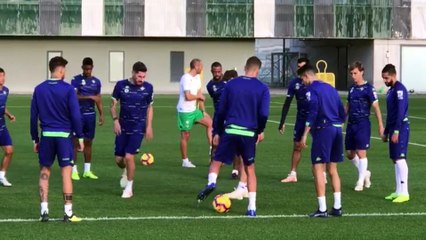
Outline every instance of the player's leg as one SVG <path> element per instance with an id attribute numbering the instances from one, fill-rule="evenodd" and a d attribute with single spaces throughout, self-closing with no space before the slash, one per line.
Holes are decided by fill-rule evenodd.
<path id="1" fill-rule="evenodd" d="M 370 145 L 371 128 L 371 124 L 368 120 L 357 124 L 357 130 L 354 134 L 356 154 L 359 158 L 358 173 L 359 171 L 358 180 L 354 191 L 362 191 L 364 184 L 367 189 L 372 185 L 370 180 L 372 172 L 368 171 L 368 166 L 367 151 Z"/>
<path id="2" fill-rule="evenodd" d="M 367 156 L 367 151 L 362 149 L 359 149 L 355 151 L 356 153 L 356 157 L 357 155 L 359 159 L 358 168 L 358 179 L 354 190 L 357 191 L 363 191 L 364 184 L 367 176 L 368 163 Z M 371 176 L 370 173 L 369 176 Z M 370 185 L 367 186 L 370 187 Z"/>
<path id="3" fill-rule="evenodd" d="M 49 186 L 49 181 L 51 169 L 56 154 L 55 149 L 55 144 L 53 138 L 42 137 L 39 144 L 39 149 L 38 154 L 40 170 L 39 181 L 40 210 L 40 221 L 45 222 L 49 220 L 48 198 Z"/>
<path id="4" fill-rule="evenodd" d="M 77 180 L 81 180 L 80 179 L 78 171 L 78 167 L 77 163 L 78 155 L 79 142 L 78 138 L 74 138 L 73 141 L 74 148 L 73 150 L 74 158 L 74 163 L 72 173 L 72 180 L 79 181 Z"/>
<path id="5" fill-rule="evenodd" d="M 410 200 L 409 196 L 408 185 L 408 167 L 406 159 L 407 155 L 407 149 L 409 137 L 409 125 L 405 123 L 405 127 L 404 124 L 399 132 L 398 143 L 391 145 L 395 149 L 393 157 L 397 171 L 398 176 L 396 177 L 399 181 L 398 186 L 399 184 L 399 192 L 397 197 L 392 201 L 395 203 L 401 203 L 406 202 Z"/>
<path id="6" fill-rule="evenodd" d="M 182 167 L 189 168 L 195 168 L 196 166 L 189 160 L 188 155 L 188 144 L 190 136 L 190 131 L 192 128 L 195 121 L 194 117 L 195 117 L 194 112 L 186 113 L 179 112 L 177 113 L 178 123 L 178 129 L 179 129 L 181 133 L 180 140 L 180 147 L 182 162 Z"/>
<path id="7" fill-rule="evenodd" d="M 123 191 L 122 198 L 131 198 L 133 195 L 133 185 L 135 174 L 135 156 L 137 153 L 141 145 L 143 138 L 143 134 L 132 134 L 127 136 L 127 139 L 125 149 L 125 154 L 124 161 L 126 165 L 127 175 L 127 183 Z"/>
<path id="8" fill-rule="evenodd" d="M 311 156 L 312 168 L 313 173 L 317 199 L 318 201 L 318 210 L 308 216 L 313 217 L 328 217 L 327 209 L 325 192 L 326 190 L 324 172 L 326 169 L 326 165 L 330 160 L 330 155 L 332 144 L 332 139 L 330 135 L 329 127 L 327 128 L 317 129 L 311 130 L 312 138 Z"/>
<path id="9" fill-rule="evenodd" d="M 244 198 L 248 198 L 247 178 L 247 175 L 245 170 L 244 167 L 243 161 L 241 156 L 236 156 L 234 159 L 234 163 L 236 158 L 240 161 L 240 175 L 239 182 L 236 188 L 232 192 L 225 194 L 231 199 L 241 200 Z"/>
<path id="10" fill-rule="evenodd" d="M 117 165 L 122 171 L 121 177 L 120 180 L 120 186 L 121 188 L 125 188 L 127 184 L 127 175 L 126 164 L 124 160 L 125 154 L 126 139 L 126 135 L 123 133 L 120 135 L 115 137 L 115 152 L 114 150 L 115 157 L 115 161 Z"/>
<path id="11" fill-rule="evenodd" d="M 342 129 L 339 127 L 332 127 L 331 131 L 334 130 L 333 138 L 333 142 L 331 146 L 330 161 L 327 165 L 328 171 L 330 175 L 332 183 L 333 192 L 334 200 L 334 204 L 332 209 L 329 213 L 329 215 L 336 216 L 342 216 L 341 192 L 341 186 L 340 177 L 338 173 L 337 164 L 343 161 L 343 142 Z"/>
<path id="12" fill-rule="evenodd" d="M 58 162 L 61 169 L 62 181 L 63 187 L 64 209 L 64 222 L 80 222 L 81 218 L 77 217 L 73 212 L 73 206 L 72 202 L 73 196 L 73 185 L 71 176 L 72 174 L 74 147 L 73 146 L 73 138 L 55 138 L 55 148 L 57 152 Z"/>
<path id="13" fill-rule="evenodd" d="M 257 179 L 255 171 L 255 165 L 256 164 L 252 163 L 248 165 L 245 163 L 244 165 L 245 171 L 247 175 L 247 182 L 248 194 L 249 202 L 247 211 L 246 215 L 252 217 L 256 216 L 256 203 L 257 183 Z"/>
<path id="14" fill-rule="evenodd" d="M 287 177 L 281 180 L 281 182 L 286 183 L 297 182 L 297 168 L 300 162 L 301 158 L 301 152 L 303 148 L 302 147 L 300 143 L 295 141 L 293 145 L 292 159 L 291 164 L 291 170 Z"/>
<path id="15" fill-rule="evenodd" d="M 84 134 L 85 139 L 84 140 L 84 162 L 85 160 L 84 166 L 84 170 L 83 177 L 85 178 L 94 179 L 98 179 L 98 175 L 97 177 L 91 170 L 92 160 L 92 150 L 93 140 L 95 136 L 96 120 L 96 116 L 94 113 L 93 115 L 89 115 L 85 117 L 85 122 L 86 128 Z"/>
<path id="16" fill-rule="evenodd" d="M 0 185 L 7 187 L 11 187 L 13 185 L 7 180 L 6 176 L 6 172 L 8 168 L 12 158 L 13 154 L 13 147 L 11 137 L 6 127 L 0 134 L 0 147 L 1 145 L 4 152 L 4 154 L 3 159 L 0 166 Z"/>
<path id="17" fill-rule="evenodd" d="M 0 184 L 6 187 L 10 187 L 13 185 L 7 180 L 6 176 L 6 172 L 11 161 L 13 154 L 13 147 L 12 145 L 8 145 L 6 146 L 2 146 L 2 148 L 4 152 L 3 160 L 2 160 L 0 172 Z"/>
<path id="18" fill-rule="evenodd" d="M 202 125 L 206 128 L 206 133 L 207 141 L 211 149 L 212 137 L 212 120 L 210 116 L 205 112 L 202 112 L 198 110 L 196 118 L 196 122 Z"/>
<path id="19" fill-rule="evenodd" d="M 217 177 L 219 173 L 221 167 L 223 163 L 231 164 L 233 159 L 236 153 L 236 149 L 234 141 L 235 136 L 224 133 L 220 138 L 218 147 L 215 152 L 214 156 L 209 168 L 208 180 L 207 184 L 204 189 L 199 192 L 197 196 L 197 199 L 199 202 L 205 199 L 215 190 L 216 186 Z"/>
<path id="20" fill-rule="evenodd" d="M 231 173 L 231 178 L 233 179 L 237 179 L 239 176 L 241 169 L 242 165 L 241 167 L 241 160 L 239 156 L 235 156 L 233 160 L 233 169 Z"/>
<path id="21" fill-rule="evenodd" d="M 302 144 L 301 146 L 300 141 L 304 132 L 305 125 L 305 121 L 304 121 L 297 119 L 296 122 L 294 129 L 293 147 L 291 165 L 291 170 L 287 177 L 281 180 L 281 182 L 286 183 L 297 182 L 297 168 L 300 162 L 301 158 L 301 152 L 303 149 Z"/>

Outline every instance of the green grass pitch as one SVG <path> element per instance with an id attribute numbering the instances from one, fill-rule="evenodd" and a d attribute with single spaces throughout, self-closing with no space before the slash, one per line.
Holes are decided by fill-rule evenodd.
<path id="1" fill-rule="evenodd" d="M 175 112 L 177 96 L 156 95 L 154 110 L 154 141 L 142 143 L 141 152 L 151 152 L 155 157 L 155 164 L 149 167 L 138 164 L 134 186 L 134 198 L 126 200 L 122 199 L 119 184 L 120 170 L 116 167 L 113 156 L 114 137 L 109 112 L 109 97 L 105 95 L 104 102 L 107 119 L 105 126 L 97 128 L 92 169 L 101 178 L 97 180 L 83 180 L 74 183 L 74 212 L 87 220 L 77 224 L 65 224 L 55 220 L 46 224 L 30 220 L 39 218 L 38 177 L 38 158 L 32 151 L 32 144 L 29 133 L 29 110 L 30 96 L 11 95 L 7 107 L 17 118 L 17 122 L 8 126 L 14 143 L 15 153 L 6 177 L 14 184 L 11 188 L 0 188 L 0 239 L 204 239 L 318 239 L 326 237 L 330 239 L 387 239 L 392 238 L 423 239 L 426 225 L 425 157 L 426 147 L 426 97 L 410 96 L 411 142 L 418 145 L 410 145 L 408 154 L 410 202 L 396 205 L 383 199 L 394 190 L 394 167 L 389 159 L 387 145 L 376 139 L 372 139 L 369 154 L 369 168 L 372 172 L 372 187 L 359 193 L 353 190 L 357 175 L 355 168 L 346 160 L 339 167 L 342 183 L 343 210 L 346 215 L 341 218 L 311 219 L 303 216 L 317 209 L 317 204 L 310 166 L 309 149 L 304 151 L 298 174 L 298 184 L 282 184 L 279 180 L 288 174 L 292 144 L 292 126 L 287 126 L 287 131 L 283 137 L 278 133 L 275 121 L 279 121 L 284 96 L 274 96 L 271 101 L 271 112 L 265 135 L 265 141 L 260 144 L 256 160 L 258 182 L 257 219 L 238 218 L 246 211 L 247 200 L 233 201 L 231 211 L 226 214 L 217 214 L 210 205 L 214 195 L 232 190 L 238 181 L 230 179 L 231 167 L 223 167 L 219 177 L 217 191 L 203 203 L 197 206 L 196 195 L 205 184 L 209 160 L 208 147 L 203 128 L 196 126 L 192 133 L 189 148 L 190 159 L 197 165 L 197 169 L 182 169 L 179 149 L 179 140 Z M 59 167 L 55 164 L 50 182 L 49 205 L 51 218 L 60 218 L 64 215 Z M 331 186 L 327 186 L 327 206 L 332 207 Z M 293 104 L 289 114 L 288 123 L 294 122 L 295 109 Z M 372 118 L 373 136 L 377 137 L 376 120 Z M 82 158 L 79 154 L 78 164 L 81 175 L 83 170 Z M 386 112 L 383 96 L 380 101 L 382 112 Z M 212 103 L 207 101 L 208 111 L 212 113 Z M 106 217 L 119 219 L 104 220 Z"/>

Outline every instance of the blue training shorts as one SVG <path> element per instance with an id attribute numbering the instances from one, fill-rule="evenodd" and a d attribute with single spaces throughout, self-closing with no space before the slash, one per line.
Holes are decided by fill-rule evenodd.
<path id="1" fill-rule="evenodd" d="M 0 146 L 12 146 L 12 140 L 9 133 L 8 129 L 6 127 L 1 130 L 0 131 Z"/>
<path id="2" fill-rule="evenodd" d="M 324 163 L 337 162 L 342 162 L 344 158 L 343 149 L 343 144 L 342 127 L 329 126 L 328 127 L 313 129 L 311 130 L 312 140 L 311 158 L 312 164 Z"/>
<path id="3" fill-rule="evenodd" d="M 82 114 L 82 121 L 83 133 L 84 139 L 93 140 L 95 136 L 96 122 L 96 114 Z"/>
<path id="4" fill-rule="evenodd" d="M 117 156 L 124 157 L 126 153 L 134 155 L 138 153 L 144 136 L 144 134 L 132 133 L 134 134 L 127 134 L 122 132 L 120 135 L 116 136 L 115 141 L 115 156 Z"/>
<path id="5" fill-rule="evenodd" d="M 389 137 L 389 150 L 390 158 L 393 160 L 402 159 L 406 159 L 407 157 L 408 144 L 409 140 L 410 131 L 410 127 L 409 123 L 406 123 L 402 124 L 400 131 L 399 129 L 398 143 L 394 144 L 391 140 L 394 130 L 391 129 Z"/>
<path id="6" fill-rule="evenodd" d="M 294 128 L 294 136 L 293 140 L 294 142 L 298 142 L 302 140 L 301 139 L 304 133 L 306 122 L 306 120 L 302 120 L 296 119 L 296 122 Z"/>
<path id="7" fill-rule="evenodd" d="M 39 145 L 39 149 L 38 153 L 40 166 L 47 167 L 51 167 L 56 157 L 58 158 L 58 163 L 60 167 L 72 166 L 74 165 L 73 158 L 74 150 L 73 145 L 73 141 L 71 137 L 46 137 L 42 136 Z"/>
<path id="8" fill-rule="evenodd" d="M 366 120 L 368 121 L 363 121 L 356 123 L 348 123 L 346 130 L 345 145 L 345 149 L 348 150 L 365 150 L 369 149 L 370 145 L 371 131 L 371 125 L 370 121 Z"/>
<path id="9" fill-rule="evenodd" d="M 235 156 L 242 156 L 243 161 L 246 166 L 253 164 L 255 161 L 257 135 L 253 137 L 242 136 L 233 134 L 223 133 L 220 137 L 219 144 L 214 154 L 214 160 L 222 162 L 226 164 L 231 164 Z"/>

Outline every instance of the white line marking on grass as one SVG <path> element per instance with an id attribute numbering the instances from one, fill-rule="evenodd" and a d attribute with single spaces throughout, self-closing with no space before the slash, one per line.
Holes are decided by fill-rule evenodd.
<path id="1" fill-rule="evenodd" d="M 231 216 L 227 215 L 218 215 L 216 216 L 156 216 L 134 217 L 110 217 L 88 218 L 81 218 L 85 221 L 99 222 L 100 221 L 127 221 L 150 220 L 194 220 L 229 219 L 246 219 L 250 217 L 242 215 Z M 391 217 L 398 216 L 402 217 L 413 216 L 426 216 L 426 212 L 411 212 L 406 213 L 347 213 L 342 216 L 345 217 Z M 291 214 L 287 215 L 259 215 L 254 218 L 260 219 L 301 218 L 308 218 L 307 214 Z M 38 219 L 0 219 L 0 223 L 17 223 L 32 222 L 36 222 L 41 221 Z M 57 218 L 55 219 L 50 219 L 50 221 L 61 221 L 62 219 Z"/>
<path id="2" fill-rule="evenodd" d="M 426 144 L 422 144 L 410 142 L 407 144 L 420 147 L 425 147 L 426 149 Z M 268 120 L 268 122 L 279 124 L 280 122 L 273 120 Z M 382 139 L 381 138 L 372 136 L 371 139 L 379 140 L 381 141 Z M 285 125 L 294 126 L 294 124 L 289 123 L 285 123 L 287 124 Z M 343 134 L 345 134 L 347 133 L 343 131 Z"/>

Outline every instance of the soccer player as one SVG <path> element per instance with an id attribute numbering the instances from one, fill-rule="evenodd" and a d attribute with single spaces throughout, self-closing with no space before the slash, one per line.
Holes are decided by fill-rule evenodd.
<path id="1" fill-rule="evenodd" d="M 51 173 L 51 168 L 56 156 L 61 170 L 62 180 L 63 186 L 64 208 L 64 222 L 78 222 L 82 220 L 75 215 L 72 209 L 73 187 L 71 176 L 73 163 L 73 144 L 72 133 L 74 132 L 79 140 L 80 147 L 80 151 L 84 150 L 83 136 L 81 122 L 81 116 L 77 96 L 72 86 L 64 81 L 65 73 L 65 68 L 68 62 L 63 57 L 54 57 L 49 62 L 49 67 L 51 74 L 51 78 L 43 82 L 36 87 L 33 94 L 31 104 L 31 115 L 30 122 L 31 134 L 34 145 L 34 151 L 38 153 L 39 158 L 40 170 L 39 186 L 41 207 L 41 221 L 46 223 L 49 219 L 48 200 L 49 180 Z M 39 120 L 41 129 L 41 138 L 39 137 L 38 130 Z"/>
<path id="2" fill-rule="evenodd" d="M 190 63 L 190 71 L 182 76 L 180 82 L 180 92 L 179 101 L 177 105 L 178 128 L 181 132 L 180 146 L 182 161 L 182 167 L 187 168 L 193 168 L 197 167 L 188 159 L 188 143 L 190 136 L 190 132 L 194 124 L 198 123 L 206 127 L 206 133 L 209 146 L 212 142 L 212 120 L 209 115 L 205 111 L 205 106 L 204 104 L 205 98 L 202 93 L 201 88 L 201 81 L 199 75 L 202 71 L 203 65 L 200 59 L 193 59 Z M 197 102 L 199 107 L 197 110 Z"/>
<path id="3" fill-rule="evenodd" d="M 368 189 L 371 185 L 371 180 L 370 182 L 371 173 L 368 169 L 367 151 L 370 147 L 371 125 L 369 117 L 371 105 L 373 107 L 378 124 L 379 136 L 382 136 L 384 129 L 378 100 L 376 92 L 373 86 L 364 80 L 363 76 L 364 72 L 364 68 L 361 62 L 354 62 L 350 67 L 350 74 L 354 82 L 349 91 L 345 110 L 348 116 L 348 124 L 346 129 L 345 146 L 347 152 L 347 156 L 358 170 L 358 178 L 354 190 L 357 191 L 363 191 L 364 186 Z"/>
<path id="4" fill-rule="evenodd" d="M 263 132 L 265 128 L 269 113 L 270 96 L 268 87 L 257 79 L 261 65 L 261 61 L 256 57 L 250 57 L 247 61 L 245 67 L 245 76 L 236 78 L 229 82 L 222 94 L 218 109 L 214 123 L 214 142 L 218 145 L 212 162 L 210 166 L 207 185 L 197 196 L 198 201 L 204 200 L 216 187 L 216 180 L 222 163 L 231 163 L 234 156 L 242 155 L 245 171 L 247 175 L 247 179 L 249 202 L 246 215 L 252 217 L 256 216 L 256 194 L 257 182 L 255 172 L 255 160 L 256 144 L 263 140 L 264 136 Z"/>
<path id="5" fill-rule="evenodd" d="M 124 188 L 121 198 L 131 198 L 133 195 L 133 183 L 135 172 L 135 155 L 138 151 L 144 137 L 150 141 L 153 137 L 152 121 L 153 117 L 153 86 L 145 80 L 146 78 L 147 66 L 143 63 L 139 61 L 133 64 L 132 78 L 119 81 L 115 85 L 112 96 L 111 108 L 110 109 L 112 118 L 114 122 L 114 133 L 116 134 L 115 143 L 115 159 L 119 168 L 123 169 L 122 177 L 120 181 L 120 186 Z M 120 102 L 120 114 L 118 115 L 116 110 L 118 102 Z"/>
<path id="6" fill-rule="evenodd" d="M 306 95 L 309 103 L 309 112 L 307 117 L 305 129 L 301 141 L 302 146 L 306 147 L 307 134 L 311 131 L 312 139 L 311 157 L 312 165 L 312 170 L 314 175 L 316 191 L 319 207 L 317 211 L 309 215 L 311 217 L 327 217 L 329 214 L 333 216 L 342 216 L 341 193 L 341 186 L 337 168 L 337 163 L 343 161 L 343 148 L 342 125 L 345 120 L 345 115 L 344 108 L 337 91 L 330 85 L 321 81 L 317 80 L 314 67 L 306 65 L 298 70 L 298 74 L 302 79 L 304 84 L 308 87 Z M 334 205 L 330 213 L 327 213 L 326 196 L 325 198 L 326 188 L 324 173 L 326 167 L 330 175 L 334 194 Z"/>
<path id="7" fill-rule="evenodd" d="M 281 118 L 280 123 L 278 129 L 281 134 L 284 134 L 285 129 L 285 125 L 286 119 L 293 97 L 295 97 L 297 102 L 297 115 L 295 124 L 294 128 L 293 149 L 292 155 L 291 170 L 287 177 L 280 181 L 284 183 L 288 183 L 297 182 L 297 168 L 300 162 L 301 158 L 301 152 L 303 149 L 300 142 L 302 136 L 304 131 L 306 119 L 308 111 L 309 106 L 306 97 L 306 87 L 302 82 L 301 78 L 297 77 L 290 82 L 288 89 L 287 96 L 282 108 Z M 307 58 L 299 58 L 297 61 L 297 68 L 299 69 L 310 62 Z"/>
<path id="8" fill-rule="evenodd" d="M 408 166 L 406 160 L 410 129 L 410 125 L 408 119 L 408 93 L 404 85 L 396 79 L 396 71 L 395 66 L 391 64 L 387 64 L 382 71 L 382 77 L 386 86 L 390 87 L 387 93 L 387 112 L 386 125 L 382 139 L 385 142 L 389 141 L 389 151 L 390 157 L 393 161 L 395 170 L 396 191 L 385 197 L 386 200 L 390 200 L 395 203 L 401 203 L 409 201 L 408 182 Z"/>
<path id="9" fill-rule="evenodd" d="M 6 179 L 6 172 L 11 161 L 13 154 L 13 150 L 12 141 L 8 130 L 6 126 L 4 116 L 6 115 L 12 124 L 16 120 L 15 116 L 10 113 L 6 107 L 7 99 L 9 95 L 9 89 L 4 85 L 5 81 L 5 73 L 4 69 L 0 68 L 0 145 L 4 152 L 4 156 L 0 166 L 0 184 L 5 187 L 10 187 L 13 185 Z"/>
<path id="10" fill-rule="evenodd" d="M 83 177 L 90 179 L 99 179 L 91 170 L 92 154 L 92 144 L 95 136 L 96 120 L 95 103 L 99 114 L 99 125 L 102 126 L 104 122 L 103 108 L 101 98 L 101 82 L 99 79 L 92 75 L 93 65 L 93 60 L 87 56 L 82 62 L 82 67 L 83 73 L 75 76 L 70 83 L 75 88 L 79 100 L 80 110 L 82 117 L 82 123 L 84 138 L 84 169 Z M 74 152 L 75 156 L 72 177 L 73 180 L 80 180 L 80 178 L 76 162 L 77 160 L 77 155 L 78 141 L 75 141 L 75 148 Z"/>

